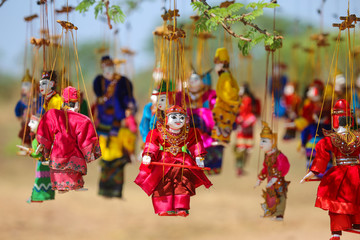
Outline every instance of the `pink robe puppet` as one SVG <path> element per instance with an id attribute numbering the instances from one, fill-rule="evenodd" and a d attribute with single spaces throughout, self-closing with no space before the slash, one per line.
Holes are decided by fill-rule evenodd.
<path id="1" fill-rule="evenodd" d="M 71 190 L 83 189 L 84 182 L 82 176 L 87 174 L 87 168 L 86 164 L 99 158 L 101 154 L 97 136 L 93 125 L 90 119 L 84 115 L 76 112 L 78 105 L 78 98 L 77 90 L 72 87 L 68 87 L 63 90 L 64 107 L 63 110 L 51 109 L 46 112 L 39 123 L 37 134 L 37 141 L 44 146 L 43 152 L 45 157 L 49 158 L 50 175 L 53 189 L 61 192 L 65 192 Z"/>
<path id="2" fill-rule="evenodd" d="M 200 132 L 196 129 L 190 128 L 188 124 L 185 124 L 186 114 L 184 110 L 180 107 L 176 105 L 166 110 L 166 127 L 158 123 L 157 128 L 149 132 L 147 137 L 143 154 L 143 161 L 140 167 L 140 172 L 135 181 L 150 197 L 151 194 L 155 213 L 161 216 L 181 216 L 185 217 L 189 214 L 190 204 L 190 196 L 195 195 L 195 189 L 203 184 L 208 189 L 212 184 L 205 175 L 202 169 L 204 166 L 203 157 L 206 153 L 200 136 Z M 176 164 L 176 166 L 171 165 Z"/>
<path id="3" fill-rule="evenodd" d="M 277 135 L 272 133 L 271 129 L 268 127 L 267 123 L 263 122 L 264 126 L 260 135 L 261 136 L 260 147 L 265 153 L 265 158 L 263 164 L 263 168 L 258 176 L 258 180 L 255 186 L 259 186 L 263 180 L 267 180 L 266 190 L 263 190 L 263 197 L 265 202 L 261 204 L 264 211 L 264 217 L 271 217 L 275 220 L 280 221 L 284 220 L 283 219 L 286 205 L 287 191 L 288 186 L 290 182 L 285 180 L 285 175 L 289 172 L 290 165 L 286 156 L 277 149 L 276 145 L 276 141 Z"/>

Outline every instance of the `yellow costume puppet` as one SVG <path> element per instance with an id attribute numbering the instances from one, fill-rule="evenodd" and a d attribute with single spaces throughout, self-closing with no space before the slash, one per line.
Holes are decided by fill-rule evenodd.
<path id="1" fill-rule="evenodd" d="M 215 126 L 212 131 L 212 138 L 220 142 L 228 143 L 230 140 L 230 136 L 239 108 L 240 101 L 238 93 L 239 89 L 237 82 L 233 78 L 229 70 L 229 56 L 226 48 L 219 48 L 216 52 L 214 61 L 215 63 L 215 70 L 219 76 L 218 82 L 216 88 L 216 95 L 217 93 L 216 103 L 212 111 L 215 123 Z"/>

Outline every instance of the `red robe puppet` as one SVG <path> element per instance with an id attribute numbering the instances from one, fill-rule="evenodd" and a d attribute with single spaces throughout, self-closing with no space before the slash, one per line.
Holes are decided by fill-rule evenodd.
<path id="1" fill-rule="evenodd" d="M 70 104 L 70 108 L 66 108 L 62 110 L 52 109 L 48 110 L 41 119 L 37 132 L 37 141 L 44 146 L 44 156 L 50 159 L 49 165 L 50 169 L 50 175 L 53 189 L 61 191 L 74 190 L 82 188 L 84 184 L 83 175 L 87 175 L 87 168 L 86 164 L 100 157 L 101 153 L 96 133 L 93 125 L 90 119 L 86 116 L 71 110 L 77 100 L 77 93 L 76 89 L 72 87 L 67 87 L 63 92 L 64 104 Z"/>
<path id="2" fill-rule="evenodd" d="M 191 128 L 183 122 L 180 129 L 174 133 L 168 125 L 169 118 L 176 114 L 185 117 L 185 112 L 180 106 L 174 106 L 166 110 L 167 125 L 166 129 L 162 124 L 157 124 L 157 128 L 148 133 L 143 154 L 143 163 L 140 167 L 140 172 L 135 181 L 150 197 L 151 194 L 155 213 L 161 216 L 187 216 L 190 208 L 190 196 L 195 195 L 195 189 L 203 184 L 207 189 L 212 185 L 201 169 L 195 165 L 202 165 L 197 161 L 204 156 L 206 152 L 202 142 L 199 130 Z M 177 167 L 153 165 L 144 165 L 147 156 L 151 157 L 151 162 L 156 163 L 175 164 L 184 165 L 184 168 Z"/>
<path id="3" fill-rule="evenodd" d="M 315 147 L 316 155 L 312 164 L 311 171 L 303 178 L 302 182 L 312 177 L 316 174 L 325 172 L 328 163 L 331 159 L 331 153 L 336 157 L 336 165 L 329 169 L 322 179 L 320 184 L 319 184 L 315 206 L 329 211 L 331 230 L 333 235 L 332 240 L 340 239 L 341 231 L 352 229 L 360 229 L 360 167 L 359 163 L 360 145 L 360 131 L 349 130 L 349 123 L 353 122 L 348 104 L 343 98 L 335 104 L 333 111 L 333 126 L 336 131 L 328 130 L 323 130 L 325 137 L 318 142 Z"/>

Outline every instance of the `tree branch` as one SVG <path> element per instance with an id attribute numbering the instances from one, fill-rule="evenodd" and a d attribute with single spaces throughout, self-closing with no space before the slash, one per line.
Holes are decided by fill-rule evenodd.
<path id="1" fill-rule="evenodd" d="M 257 25 L 248 21 L 245 20 L 245 17 L 249 16 L 253 13 L 251 12 L 243 14 L 239 17 L 235 18 L 226 18 L 222 21 L 219 22 L 226 31 L 231 35 L 244 41 L 250 42 L 252 40 L 248 38 L 244 38 L 243 35 L 239 35 L 234 32 L 230 29 L 230 26 L 228 26 L 223 22 L 235 22 L 239 21 L 243 23 L 243 24 L 251 27 L 257 30 L 258 32 L 267 36 L 271 36 L 273 35 L 265 30 L 267 29 L 262 29 Z M 205 10 L 204 13 L 205 16 L 210 19 L 212 17 L 217 17 L 213 14 L 209 14 L 208 10 Z M 205 1 L 207 0 L 198 0 L 201 2 L 205 5 L 211 10 L 211 6 Z M 283 39 L 283 37 L 281 36 L 274 36 L 274 39 Z M 273 3 L 277 3 L 277 0 L 273 0 L 266 5 L 269 5 Z M 192 0 L 192 2 L 193 2 L 197 0 Z"/>
<path id="2" fill-rule="evenodd" d="M 1 4 L 0 2 L 0 8 L 6 1 L 7 0 L 2 0 Z"/>

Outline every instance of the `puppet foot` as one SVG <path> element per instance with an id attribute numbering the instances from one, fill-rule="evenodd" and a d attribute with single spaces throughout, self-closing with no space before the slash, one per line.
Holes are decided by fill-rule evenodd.
<path id="1" fill-rule="evenodd" d="M 69 190 L 58 190 L 59 195 L 60 194 L 63 194 L 69 192 Z"/>
<path id="2" fill-rule="evenodd" d="M 187 217 L 189 215 L 189 211 L 187 210 L 177 210 L 176 213 L 177 216 Z"/>
<path id="3" fill-rule="evenodd" d="M 340 240 L 340 235 L 334 235 L 329 239 L 332 240 Z"/>
<path id="4" fill-rule="evenodd" d="M 88 189 L 83 187 L 84 188 L 79 188 L 74 191 L 81 191 L 79 192 L 84 191 L 88 191 Z"/>
<path id="5" fill-rule="evenodd" d="M 157 215 L 161 216 L 176 216 L 175 211 L 165 211 L 167 212 L 162 212 Z"/>
<path id="6" fill-rule="evenodd" d="M 352 230 L 356 231 L 360 231 L 360 224 L 355 224 L 351 225 L 353 226 Z"/>
<path id="7" fill-rule="evenodd" d="M 283 219 L 284 219 L 282 215 L 279 215 L 273 218 L 272 219 L 272 220 L 277 221 L 283 221 Z"/>

